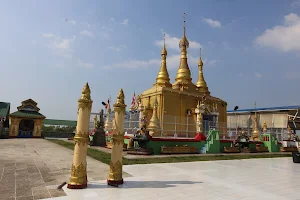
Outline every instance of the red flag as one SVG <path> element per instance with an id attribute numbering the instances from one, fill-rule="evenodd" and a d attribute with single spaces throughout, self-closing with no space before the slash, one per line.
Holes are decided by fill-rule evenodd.
<path id="1" fill-rule="evenodd" d="M 109 98 L 105 106 L 105 109 L 107 109 L 109 105 Z"/>
<path id="2" fill-rule="evenodd" d="M 132 98 L 132 100 L 131 107 L 134 108 L 136 103 L 136 96 L 134 91 L 134 94 Z"/>

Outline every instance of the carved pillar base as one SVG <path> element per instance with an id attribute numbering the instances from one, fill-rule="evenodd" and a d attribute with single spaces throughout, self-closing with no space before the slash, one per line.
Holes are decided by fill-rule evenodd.
<path id="1" fill-rule="evenodd" d="M 122 158 L 124 138 L 124 134 L 113 134 L 113 143 L 111 157 L 110 165 L 110 169 L 107 181 L 108 185 L 118 185 L 123 184 L 122 171 Z"/>
<path id="2" fill-rule="evenodd" d="M 110 170 L 107 182 L 109 186 L 110 185 L 119 185 L 123 184 L 122 171 L 122 163 L 118 160 L 114 165 L 111 160 L 110 165 Z"/>
<path id="3" fill-rule="evenodd" d="M 86 166 L 81 163 L 80 165 L 76 166 L 73 163 L 72 166 L 71 171 L 71 175 L 69 183 L 67 187 L 67 188 L 72 189 L 82 189 L 87 188 L 87 179 L 86 170 Z"/>

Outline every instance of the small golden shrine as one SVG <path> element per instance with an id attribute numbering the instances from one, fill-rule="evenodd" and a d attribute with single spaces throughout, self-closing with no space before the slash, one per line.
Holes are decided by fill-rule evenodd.
<path id="1" fill-rule="evenodd" d="M 256 111 L 253 119 L 254 124 L 253 125 L 253 129 L 251 137 L 251 140 L 259 140 L 260 134 L 260 130 L 258 126 L 258 118 L 257 113 Z"/>
<path id="2" fill-rule="evenodd" d="M 214 122 L 217 124 L 226 127 L 227 120 L 227 116 L 226 112 L 227 108 L 227 103 L 221 99 L 211 96 L 206 82 L 204 78 L 203 67 L 204 66 L 200 49 L 200 56 L 198 64 L 198 79 L 196 83 L 192 83 L 191 73 L 188 65 L 187 50 L 189 46 L 189 42 L 186 35 L 185 15 L 184 20 L 183 35 L 179 43 L 179 47 L 181 50 L 181 57 L 179 63 L 179 67 L 176 75 L 175 82 L 171 85 L 167 65 L 167 51 L 165 41 L 161 53 L 161 66 L 152 88 L 146 90 L 139 95 L 138 96 L 137 100 L 139 107 L 143 106 L 143 114 L 147 120 L 148 124 L 153 125 L 158 123 L 153 120 L 159 120 L 160 127 L 160 131 L 154 133 L 153 136 L 169 136 L 173 135 L 175 129 L 178 136 L 186 136 L 186 131 L 188 128 L 190 132 L 189 137 L 194 137 L 196 134 L 196 115 L 195 110 L 199 102 L 205 99 L 205 103 L 208 109 L 212 111 L 211 113 L 218 113 L 217 116 L 211 114 L 203 115 L 203 121 Z M 173 124 L 169 123 L 170 119 L 164 119 L 164 115 L 173 117 Z M 191 126 L 186 124 L 195 124 L 195 126 Z M 177 123 L 176 128 L 174 123 Z M 152 116 L 154 114 L 158 116 Z"/>
<path id="3" fill-rule="evenodd" d="M 43 115 L 39 113 L 39 108 L 37 107 L 37 103 L 31 99 L 30 99 L 23 101 L 21 106 L 17 107 L 18 111 L 14 112 L 9 115 L 10 123 L 10 128 L 9 137 L 23 137 L 27 138 L 36 137 L 41 137 L 41 134 L 43 121 L 46 117 Z"/>

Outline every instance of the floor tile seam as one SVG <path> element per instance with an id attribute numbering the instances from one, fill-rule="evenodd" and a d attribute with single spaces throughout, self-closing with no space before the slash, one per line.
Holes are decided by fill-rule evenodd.
<path id="1" fill-rule="evenodd" d="M 42 179 L 43 180 L 44 180 L 39 168 L 37 166 L 37 168 Z M 50 196 L 51 198 L 51 195 L 48 189 L 46 188 L 48 193 Z M 47 186 L 45 185 L 44 183 L 45 187 Z M 35 161 L 34 160 L 34 162 L 35 162 Z M 44 163 L 44 162 L 43 161 L 43 163 Z"/>

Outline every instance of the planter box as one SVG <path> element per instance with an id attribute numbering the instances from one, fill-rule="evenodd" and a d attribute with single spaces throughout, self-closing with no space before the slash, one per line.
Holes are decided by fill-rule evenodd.
<path id="1" fill-rule="evenodd" d="M 224 147 L 223 152 L 226 153 L 240 153 L 240 151 L 239 147 Z"/>
<path id="2" fill-rule="evenodd" d="M 136 148 L 138 149 L 130 148 L 132 149 L 128 149 L 127 154 L 140 155 L 151 155 L 153 154 L 153 150 L 150 148 L 145 149 L 143 148 Z"/>
<path id="3" fill-rule="evenodd" d="M 298 151 L 297 147 L 280 147 L 280 151 L 283 152 L 298 152 Z"/>
<path id="4" fill-rule="evenodd" d="M 256 147 L 257 152 L 269 152 L 268 147 L 263 146 L 260 146 Z"/>
<path id="5" fill-rule="evenodd" d="M 190 154 L 199 153 L 199 151 L 197 147 L 181 146 L 174 146 L 170 147 L 162 146 L 161 149 L 161 154 Z"/>

